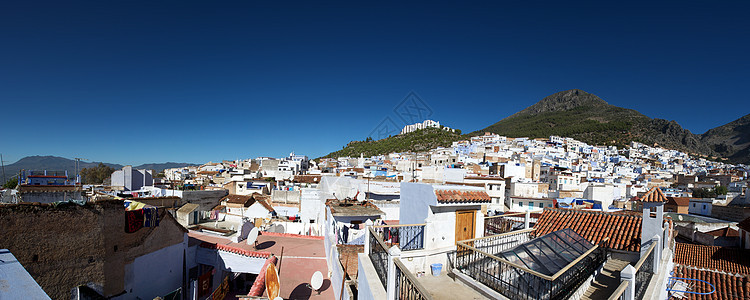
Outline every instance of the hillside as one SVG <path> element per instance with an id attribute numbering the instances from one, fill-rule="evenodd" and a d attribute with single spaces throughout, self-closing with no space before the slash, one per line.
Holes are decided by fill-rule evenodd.
<path id="1" fill-rule="evenodd" d="M 693 153 L 708 155 L 716 155 L 715 151 L 701 141 L 701 137 L 683 128 L 674 121 L 669 121 L 661 119 L 652 119 L 634 110 L 611 105 L 597 96 L 578 89 L 573 89 L 556 93 L 545 98 L 537 103 L 486 128 L 474 132 L 469 135 L 478 135 L 484 132 L 491 132 L 510 137 L 524 137 L 537 138 L 555 135 L 575 138 L 590 144 L 625 146 L 631 141 L 635 141 Z"/>
<path id="2" fill-rule="evenodd" d="M 727 158 L 734 163 L 750 163 L 750 113 L 732 122 L 709 130 L 701 136 L 701 141 L 707 145 L 711 146 L 713 150 L 719 155 Z"/>
<path id="3" fill-rule="evenodd" d="M 340 150 L 331 153 L 321 158 L 341 157 L 346 156 L 357 157 L 361 154 L 367 157 L 375 155 L 380 155 L 395 152 L 416 152 L 425 151 L 439 147 L 446 147 L 451 146 L 452 142 L 466 139 L 459 134 L 435 128 L 426 128 L 402 135 L 398 135 L 383 139 L 374 141 L 352 141 Z"/>
<path id="4" fill-rule="evenodd" d="M 74 160 L 61 157 L 51 156 L 27 156 L 14 163 L 4 166 L 7 179 L 18 174 L 20 170 L 33 170 L 68 171 L 69 176 L 73 179 L 76 168 Z M 195 164 L 167 162 L 169 163 L 154 163 L 135 166 L 136 169 L 151 169 L 159 172 L 166 168 L 180 167 Z M 82 162 L 78 165 L 82 168 L 89 168 L 97 166 L 100 162 Z M 103 163 L 115 169 L 121 169 L 123 166 L 119 164 Z M 3 180 L 0 173 L 0 182 L 4 183 Z"/>

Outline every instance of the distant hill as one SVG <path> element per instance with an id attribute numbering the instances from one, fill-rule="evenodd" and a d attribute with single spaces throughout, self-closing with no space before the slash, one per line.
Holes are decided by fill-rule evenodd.
<path id="1" fill-rule="evenodd" d="M 510 137 L 525 137 L 536 138 L 554 135 L 570 137 L 595 145 L 606 145 L 627 146 L 630 140 L 691 153 L 711 156 L 719 154 L 713 145 L 707 143 L 703 136 L 695 134 L 681 127 L 677 122 L 660 119 L 652 119 L 634 110 L 611 105 L 597 96 L 577 89 L 555 93 L 546 97 L 537 103 L 494 124 L 470 134 L 477 135 L 487 131 Z M 744 162 L 750 161 L 746 156 Z"/>
<path id="2" fill-rule="evenodd" d="M 27 156 L 14 163 L 5 166 L 6 179 L 16 175 L 22 170 L 38 170 L 61 171 L 67 170 L 70 178 L 74 178 L 75 168 L 75 160 L 53 156 Z M 151 169 L 161 173 L 162 169 L 194 165 L 196 164 L 167 162 L 168 163 L 155 163 L 133 166 L 137 169 Z M 97 166 L 100 162 L 82 162 L 79 164 L 81 168 L 89 168 Z M 115 169 L 121 169 L 123 166 L 119 164 L 103 163 Z M 4 182 L 1 173 L 0 175 L 0 182 Z"/>
<path id="3" fill-rule="evenodd" d="M 459 134 L 436 128 L 426 128 L 405 134 L 401 134 L 380 140 L 372 141 L 352 141 L 340 150 L 331 153 L 321 158 L 343 157 L 344 156 L 357 157 L 361 154 L 367 157 L 375 155 L 380 155 L 395 152 L 417 152 L 430 150 L 439 147 L 447 147 L 451 146 L 452 142 L 466 139 Z"/>
<path id="4" fill-rule="evenodd" d="M 721 156 L 728 158 L 732 162 L 750 164 L 750 113 L 732 122 L 709 130 L 701 136 L 701 141 L 706 144 L 712 147 L 712 149 Z"/>

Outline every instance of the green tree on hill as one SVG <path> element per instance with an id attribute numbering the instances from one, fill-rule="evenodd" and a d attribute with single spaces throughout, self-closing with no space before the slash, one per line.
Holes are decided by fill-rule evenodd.
<path id="1" fill-rule="evenodd" d="M 96 167 L 90 168 L 85 168 L 81 169 L 80 173 L 82 178 L 82 182 L 85 184 L 102 184 L 115 170 L 111 167 L 107 166 L 100 162 Z"/>
<path id="2" fill-rule="evenodd" d="M 11 178 L 1 187 L 4 189 L 15 189 L 18 184 L 18 179 L 16 178 Z"/>

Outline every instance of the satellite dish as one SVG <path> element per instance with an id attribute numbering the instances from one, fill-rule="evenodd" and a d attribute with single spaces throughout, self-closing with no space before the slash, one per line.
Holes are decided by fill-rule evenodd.
<path id="1" fill-rule="evenodd" d="M 266 280 L 265 284 L 266 286 L 266 290 L 269 299 L 275 299 L 279 297 L 280 287 L 280 283 L 276 267 L 274 263 L 269 263 L 269 264 L 266 270 Z"/>
<path id="2" fill-rule="evenodd" d="M 257 227 L 254 227 L 250 232 L 248 235 L 247 240 L 247 244 L 249 245 L 253 245 L 257 240 L 258 234 L 259 236 L 259 231 Z"/>
<path id="3" fill-rule="evenodd" d="M 311 286 L 313 290 L 318 290 L 321 288 L 323 281 L 323 276 L 321 272 L 320 271 L 316 271 L 312 276 L 311 281 Z"/>

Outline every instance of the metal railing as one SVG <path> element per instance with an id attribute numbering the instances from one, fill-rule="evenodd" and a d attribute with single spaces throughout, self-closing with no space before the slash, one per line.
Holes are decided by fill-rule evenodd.
<path id="1" fill-rule="evenodd" d="M 621 300 L 623 295 L 625 292 L 629 284 L 629 281 L 622 281 L 615 291 L 614 292 L 608 299 L 609 300 Z"/>
<path id="2" fill-rule="evenodd" d="M 572 295 L 585 280 L 589 278 L 594 271 L 606 261 L 606 239 L 593 247 L 553 275 L 546 275 L 509 261 L 495 255 L 504 248 L 509 250 L 512 246 L 503 247 L 501 242 L 497 245 L 485 245 L 484 248 L 496 254 L 490 253 L 470 245 L 480 243 L 481 239 L 470 240 L 457 242 L 457 251 L 449 255 L 449 262 L 452 267 L 462 272 L 497 292 L 511 299 L 563 299 Z M 524 232 L 528 235 L 533 229 Z M 519 235 L 513 232 L 508 235 Z"/>
<path id="3" fill-rule="evenodd" d="M 396 278 L 395 282 L 396 286 L 395 290 L 396 292 L 396 299 L 405 300 L 432 300 L 431 296 L 424 286 L 420 284 L 415 276 L 409 272 L 409 271 L 398 258 L 394 258 L 394 263 L 396 267 Z"/>
<path id="4" fill-rule="evenodd" d="M 369 238 L 370 248 L 370 252 L 368 254 L 373 265 L 380 280 L 384 287 L 388 286 L 387 285 L 388 263 L 388 248 L 385 244 L 375 233 L 371 227 L 367 229 L 370 230 Z"/>
<path id="5" fill-rule="evenodd" d="M 657 245 L 656 243 L 652 243 L 649 248 L 636 264 L 633 268 L 636 270 L 635 279 L 635 299 L 639 300 L 643 299 L 644 296 L 649 283 L 654 274 L 653 269 L 654 257 L 655 249 Z"/>
<path id="6" fill-rule="evenodd" d="M 485 252 L 495 255 L 503 251 L 510 249 L 526 242 L 532 239 L 535 229 L 532 228 L 528 229 L 518 230 L 496 235 L 483 237 L 461 241 L 459 241 L 467 244 Z"/>
<path id="7" fill-rule="evenodd" d="M 516 230 L 524 229 L 525 223 L 525 217 L 526 213 L 514 213 L 508 214 L 485 217 L 484 222 L 484 236 L 488 236 L 506 233 Z"/>
<path id="8" fill-rule="evenodd" d="M 375 232 L 382 241 L 384 241 L 386 245 L 390 246 L 397 245 L 401 251 L 406 251 L 424 249 L 424 232 L 425 224 L 405 224 L 403 225 L 386 225 L 372 226 Z"/>

